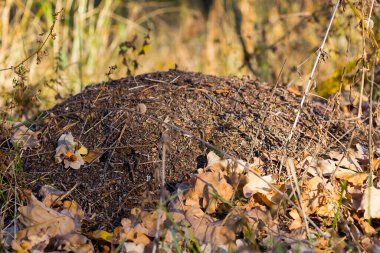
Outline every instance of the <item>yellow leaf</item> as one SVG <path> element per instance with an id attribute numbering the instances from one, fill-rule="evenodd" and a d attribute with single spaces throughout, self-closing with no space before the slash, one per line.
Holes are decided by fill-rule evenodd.
<path id="1" fill-rule="evenodd" d="M 88 154 L 88 150 L 85 146 L 81 145 L 79 149 L 77 151 L 79 154 L 83 156 Z"/>
<path id="2" fill-rule="evenodd" d="M 96 240 L 102 240 L 107 242 L 112 243 L 113 239 L 113 234 L 109 232 L 102 230 L 95 230 L 89 234 L 89 237 Z"/>

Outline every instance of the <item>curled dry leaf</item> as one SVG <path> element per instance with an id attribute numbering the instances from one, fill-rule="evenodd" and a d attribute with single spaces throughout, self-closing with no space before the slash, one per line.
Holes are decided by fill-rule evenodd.
<path id="1" fill-rule="evenodd" d="M 136 228 L 132 225 L 139 225 L 138 223 L 136 224 L 132 224 L 131 220 L 127 219 L 122 219 L 122 223 L 121 221 L 122 227 L 120 228 L 119 237 L 119 241 L 120 243 L 124 241 L 130 242 L 134 242 L 136 244 L 142 244 L 145 246 L 149 244 L 151 242 L 147 235 L 143 232 L 141 232 L 141 227 Z M 156 224 L 151 224 L 154 225 Z"/>
<path id="2" fill-rule="evenodd" d="M 250 171 L 247 176 L 248 180 L 247 179 L 247 183 L 243 188 L 243 192 L 245 197 L 248 198 L 257 193 L 267 194 L 273 191 L 271 187 L 268 183 L 271 184 L 275 183 L 277 179 L 277 175 L 258 176 L 254 174 Z M 257 174 L 259 174 L 259 170 L 255 170 Z"/>
<path id="3" fill-rule="evenodd" d="M 223 201 L 229 201 L 233 194 L 233 189 L 231 185 L 226 182 L 225 176 L 225 172 L 221 171 L 213 172 L 214 171 L 209 171 L 204 173 L 196 175 L 195 184 L 189 191 L 186 197 L 185 204 L 199 207 L 199 203 L 201 203 L 200 207 L 205 208 L 207 213 L 214 213 L 219 203 Z"/>
<path id="4" fill-rule="evenodd" d="M 48 245 L 50 241 L 50 237 L 46 233 L 46 231 L 42 230 L 37 233 L 38 234 L 33 234 L 27 235 L 24 239 L 20 240 L 12 240 L 11 245 L 12 249 L 19 253 L 34 252 L 43 252 L 44 250 Z"/>
<path id="5" fill-rule="evenodd" d="M 363 231 L 366 235 L 373 235 L 377 234 L 377 233 L 376 229 L 369 224 L 364 218 L 360 218 L 359 221 L 359 223 Z"/>
<path id="6" fill-rule="evenodd" d="M 368 174 L 366 173 L 357 173 L 357 172 L 346 169 L 340 169 L 335 172 L 334 177 L 340 179 L 344 179 L 348 181 L 350 183 L 355 186 L 360 185 L 362 185 L 367 178 L 368 178 Z"/>
<path id="7" fill-rule="evenodd" d="M 73 219 L 75 221 L 76 227 L 80 227 L 80 223 L 84 218 L 84 212 L 79 204 L 74 200 L 68 200 L 60 199 L 65 193 L 50 186 L 46 185 L 42 187 L 41 188 L 39 192 L 39 193 L 42 198 L 42 203 L 46 205 L 45 206 L 49 207 L 58 206 L 59 208 L 59 213 L 69 217 Z"/>
<path id="8" fill-rule="evenodd" d="M 223 223 L 219 221 L 215 221 L 212 217 L 203 212 L 200 208 L 187 206 L 185 208 L 185 216 L 191 225 L 191 229 L 190 234 L 194 234 L 198 241 L 205 243 L 209 243 L 213 245 L 222 245 L 230 243 L 235 241 L 236 237 L 234 231 L 223 225 Z"/>
<path id="9" fill-rule="evenodd" d="M 290 216 L 294 219 L 290 225 L 289 224 L 289 229 L 292 230 L 296 230 L 301 228 L 302 226 L 302 221 L 300 216 L 297 210 L 293 208 L 292 208 L 290 212 L 289 213 Z"/>
<path id="10" fill-rule="evenodd" d="M 54 244 L 57 249 L 61 251 L 69 252 L 86 253 L 90 253 L 95 252 L 94 247 L 91 241 L 86 237 L 80 234 L 74 233 L 70 233 L 72 234 L 61 235 L 63 236 L 57 236 L 57 237 Z"/>
<path id="11" fill-rule="evenodd" d="M 61 214 L 54 210 L 45 206 L 42 202 L 38 201 L 32 193 L 26 190 L 26 195 L 28 199 L 28 205 L 19 207 L 20 218 L 19 219 L 25 228 L 22 230 L 17 232 L 15 242 L 11 243 L 16 247 L 22 245 L 26 242 L 32 243 L 33 247 L 35 243 L 41 243 L 35 240 L 33 236 L 43 237 L 49 239 L 58 236 L 66 235 L 73 232 L 76 228 L 74 221 L 71 218 Z"/>
<path id="12" fill-rule="evenodd" d="M 145 248 L 145 245 L 143 244 L 137 244 L 133 242 L 125 242 L 123 245 L 124 249 L 123 252 L 128 253 L 143 253 Z"/>
<path id="13" fill-rule="evenodd" d="M 82 157 L 85 162 L 88 163 L 99 162 L 99 160 L 100 156 L 104 153 L 102 151 L 98 149 L 93 149 L 95 150 L 90 150 L 88 153 L 88 154 L 83 157 Z"/>
<path id="14" fill-rule="evenodd" d="M 39 194 L 42 198 L 42 200 L 41 202 L 47 207 L 51 208 L 53 204 L 56 205 L 61 205 L 62 203 L 62 201 L 57 201 L 63 194 L 64 196 L 64 192 L 54 188 L 53 187 L 48 185 L 43 185 L 45 186 L 42 186 L 39 192 Z"/>
<path id="15" fill-rule="evenodd" d="M 316 213 L 320 216 L 325 217 L 334 217 L 336 210 L 336 204 L 340 198 L 339 194 L 335 193 L 334 189 L 330 183 L 324 183 L 323 179 L 317 176 L 316 176 L 311 179 L 307 181 L 305 181 L 303 187 L 303 191 L 301 199 L 301 203 L 303 208 L 307 214 L 311 214 Z"/>
<path id="16" fill-rule="evenodd" d="M 246 162 L 242 160 L 222 159 L 213 151 L 210 151 L 207 155 L 207 161 L 208 163 L 206 169 L 213 171 L 221 170 L 225 171 L 229 174 L 233 172 L 239 173 L 243 173 L 245 170 L 244 165 L 250 168 L 250 167 L 259 165 L 261 162 L 261 160 L 257 158 L 254 159 L 254 164 L 249 164 Z"/>
<path id="17" fill-rule="evenodd" d="M 13 146 L 17 146 L 22 149 L 29 149 L 27 148 L 33 149 L 37 149 L 41 147 L 40 142 L 41 136 L 42 136 L 41 132 L 34 132 L 25 126 L 23 125 L 18 125 L 18 126 L 10 140 L 13 145 Z"/>

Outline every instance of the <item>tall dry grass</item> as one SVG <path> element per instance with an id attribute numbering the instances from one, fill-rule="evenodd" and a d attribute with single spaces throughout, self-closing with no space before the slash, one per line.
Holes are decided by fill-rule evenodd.
<path id="1" fill-rule="evenodd" d="M 150 49 L 143 55 L 127 55 L 138 60 L 139 66 L 135 73 L 140 73 L 168 69 L 177 66 L 182 69 L 220 75 L 243 75 L 255 73 L 262 81 L 273 82 L 284 65 L 281 81 L 301 88 L 306 83 L 312 60 L 324 31 L 332 7 L 325 1 L 265 1 L 261 0 L 215 1 L 207 16 L 196 1 L 129 1 L 61 0 L 33 1 L 7 0 L 0 3 L 1 14 L 0 35 L 0 69 L 14 66 L 35 51 L 47 34 L 54 21 L 53 14 L 63 8 L 62 19 L 54 27 L 55 39 L 49 39 L 40 55 L 42 61 L 37 65 L 37 55 L 26 62 L 27 90 L 22 94 L 37 106 L 48 107 L 54 104 L 58 98 L 73 94 L 83 89 L 86 84 L 106 81 L 110 66 L 118 65 L 108 77 L 117 78 L 127 75 L 119 53 L 119 45 L 137 35 L 136 47 L 141 47 L 148 32 L 150 36 Z M 326 46 L 325 63 L 320 65 L 316 76 L 318 83 L 328 79 L 337 71 L 361 57 L 361 33 L 358 21 L 350 10 L 341 8 L 333 25 L 333 30 Z M 12 80 L 16 77 L 12 70 L 0 71 L 0 84 L 2 92 L 9 95 L 1 97 L 3 106 L 15 96 Z M 327 95 L 339 86 L 340 81 L 336 77 L 334 83 L 328 82 L 322 93 Z M 361 10 L 365 11 L 366 1 L 353 2 Z M 373 12 L 375 21 L 379 19 L 377 3 Z M 246 42 L 246 56 L 242 48 L 242 41 Z M 243 59 L 248 56 L 251 70 Z M 375 36 L 380 37 L 378 30 L 375 26 Z M 237 14 L 241 23 L 237 28 Z M 351 78 L 348 82 L 357 82 Z"/>

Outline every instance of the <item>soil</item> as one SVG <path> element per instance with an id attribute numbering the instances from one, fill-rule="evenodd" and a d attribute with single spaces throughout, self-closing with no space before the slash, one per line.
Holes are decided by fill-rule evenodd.
<path id="1" fill-rule="evenodd" d="M 285 154 L 299 160 L 308 155 L 322 154 L 332 149 L 344 149 L 342 143 L 347 142 L 345 134 L 349 126 L 341 120 L 339 109 L 317 101 L 306 101 L 301 117 L 287 150 L 283 148 L 299 107 L 301 97 L 287 91 L 286 86 L 262 84 L 248 78 L 220 77 L 174 70 L 129 77 L 89 86 L 82 92 L 44 112 L 42 117 L 30 126 L 31 128 L 42 132 L 44 141 L 41 150 L 27 150 L 23 164 L 23 186 L 37 191 L 43 185 L 48 184 L 65 191 L 72 189 L 71 195 L 92 218 L 88 223 L 91 229 L 112 228 L 135 207 L 148 209 L 153 208 L 159 196 L 159 171 L 161 164 L 161 136 L 165 131 L 170 137 L 166 159 L 166 174 L 167 188 L 172 191 L 178 182 L 207 163 L 206 155 L 209 149 L 190 136 L 176 131 L 161 121 L 173 124 L 215 145 L 240 159 L 252 161 L 253 157 L 260 157 L 267 162 L 265 170 L 275 171 L 279 163 L 277 158 L 278 154 Z M 56 164 L 54 160 L 55 150 L 59 136 L 66 132 L 71 132 L 75 138 L 90 150 L 97 149 L 101 151 L 100 161 L 85 165 L 78 170 L 64 168 L 63 164 Z M 138 112 L 137 105 L 142 103 L 147 107 L 145 114 Z"/>

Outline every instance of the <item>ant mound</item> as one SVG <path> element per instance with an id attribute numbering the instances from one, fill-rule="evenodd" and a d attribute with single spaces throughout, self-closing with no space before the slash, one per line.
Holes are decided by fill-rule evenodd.
<path id="1" fill-rule="evenodd" d="M 285 146 L 299 108 L 301 97 L 294 95 L 281 85 L 273 86 L 262 84 L 249 78 L 219 77 L 175 70 L 129 77 L 89 86 L 82 92 L 46 111 L 42 117 L 30 126 L 33 130 L 42 132 L 44 142 L 39 150 L 27 150 L 23 164 L 24 187 L 38 190 L 42 185 L 49 184 L 61 190 L 68 191 L 87 213 L 94 215 L 90 226 L 112 227 L 122 218 L 127 216 L 133 207 L 148 209 L 154 208 L 160 194 L 160 169 L 165 158 L 166 186 L 169 191 L 173 191 L 179 182 L 199 168 L 203 168 L 207 163 L 207 153 L 211 150 L 220 155 L 222 150 L 240 159 L 250 162 L 256 157 L 260 157 L 265 163 L 265 171 L 277 171 L 283 154 L 300 161 L 309 155 L 317 156 L 326 152 L 344 148 L 342 143 L 347 142 L 346 132 L 349 126 L 343 122 L 339 108 L 311 100 L 305 102 L 299 122 L 293 130 L 293 135 L 289 143 Z M 59 137 L 66 133 L 71 133 L 75 139 L 88 149 L 95 158 L 83 165 L 79 169 L 65 168 L 64 163 L 55 163 L 55 153 Z M 213 149 L 200 142 L 198 137 L 218 148 Z M 164 133 L 165 144 L 161 141 Z M 163 157 L 163 144 L 166 151 Z"/>

